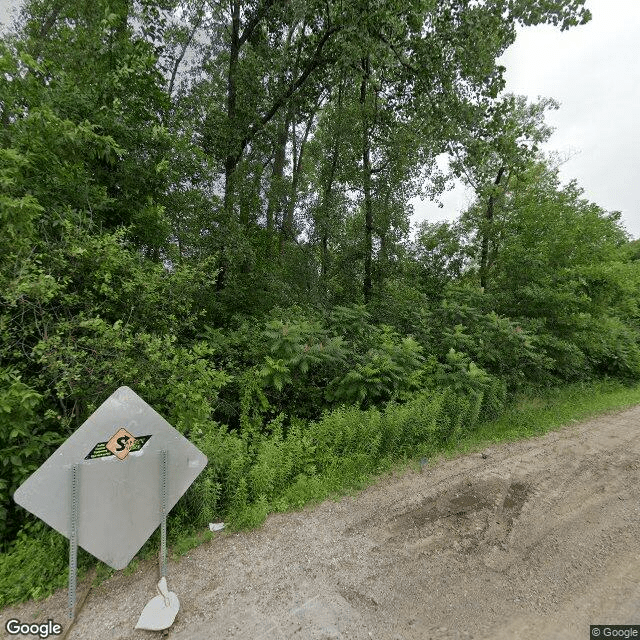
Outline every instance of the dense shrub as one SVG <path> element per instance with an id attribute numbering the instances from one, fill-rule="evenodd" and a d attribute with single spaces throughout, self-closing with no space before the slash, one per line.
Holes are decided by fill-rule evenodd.
<path id="1" fill-rule="evenodd" d="M 0 553 L 15 534 L 20 521 L 16 515 L 16 508 L 11 499 L 14 492 L 25 479 L 39 467 L 41 463 L 52 451 L 55 445 L 60 445 L 64 437 L 52 430 L 47 430 L 46 424 L 51 422 L 42 420 L 37 411 L 40 407 L 42 396 L 23 382 L 17 372 L 11 369 L 0 369 Z"/>
<path id="2" fill-rule="evenodd" d="M 415 394 L 407 402 L 389 402 L 383 410 L 376 408 L 361 409 L 354 406 L 345 406 L 326 412 L 320 419 L 308 423 L 295 418 L 285 431 L 282 414 L 260 429 L 252 431 L 229 431 L 226 427 L 210 422 L 194 428 L 190 434 L 191 439 L 209 457 L 209 465 L 187 494 L 176 514 L 183 522 L 202 527 L 213 518 L 227 518 L 235 525 L 274 509 L 280 510 L 306 503 L 310 495 L 322 498 L 328 491 L 362 479 L 390 462 L 431 452 L 450 444 L 463 433 L 474 429 L 479 419 L 484 393 L 480 385 L 469 394 L 461 388 L 447 387 Z"/>
<path id="3" fill-rule="evenodd" d="M 600 376 L 605 375 L 628 380 L 636 380 L 640 378 L 640 347 L 638 343 L 638 332 L 634 330 L 617 317 L 605 315 L 595 318 L 585 314 L 578 319 L 574 341 L 584 353 L 595 375 Z"/>

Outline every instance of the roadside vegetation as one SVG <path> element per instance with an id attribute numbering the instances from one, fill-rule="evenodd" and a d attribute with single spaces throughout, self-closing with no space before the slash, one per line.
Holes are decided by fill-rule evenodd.
<path id="1" fill-rule="evenodd" d="M 384 414 L 356 409 L 329 417 L 323 425 L 315 428 L 326 436 L 330 433 L 347 445 L 356 431 L 360 446 L 346 447 L 332 457 L 332 465 L 315 467 L 316 457 L 307 460 L 307 473 L 299 473 L 292 482 L 292 452 L 306 449 L 310 440 L 301 438 L 301 434 L 289 433 L 284 447 L 281 437 L 265 438 L 260 453 L 246 469 L 247 476 L 254 482 L 261 477 L 266 478 L 271 490 L 267 495 L 262 484 L 249 495 L 246 484 L 241 485 L 242 502 L 238 501 L 226 512 L 217 512 L 226 522 L 225 532 L 212 534 L 205 524 L 206 518 L 189 522 L 181 504 L 170 516 L 168 526 L 169 558 L 174 561 L 193 548 L 230 532 L 259 526 L 270 513 L 301 509 L 328 498 L 335 499 L 383 479 L 388 472 L 403 473 L 412 468 L 423 470 L 434 466 L 440 457 L 450 457 L 481 450 L 492 444 L 535 436 L 614 410 L 619 410 L 640 404 L 640 385 L 629 386 L 613 379 L 589 383 L 576 383 L 557 388 L 521 392 L 499 418 L 479 422 L 471 431 L 465 428 L 458 439 L 442 440 L 432 431 L 427 438 L 417 438 L 410 432 L 419 433 L 433 424 L 425 413 L 425 404 L 420 402 L 405 404 L 402 412 L 392 409 Z M 40 599 L 67 585 L 68 541 L 43 523 L 35 523 L 19 533 L 10 553 L 0 556 L 0 607 L 30 599 Z M 114 574 L 114 570 L 79 549 L 79 575 L 82 580 L 90 568 L 95 567 L 94 583 L 98 584 Z M 124 572 L 129 574 L 139 568 L 141 562 L 156 563 L 160 537 L 156 531 Z M 395 434 L 395 446 L 383 451 L 374 445 L 370 447 L 363 446 L 363 436 L 377 441 L 384 426 Z M 270 468 L 264 466 L 264 459 L 276 450 L 282 455 Z"/>
<path id="2" fill-rule="evenodd" d="M 67 541 L 15 505 L 12 492 L 119 386 L 128 385 L 207 455 L 210 463 L 171 514 L 169 526 L 175 553 L 197 543 L 210 522 L 224 520 L 231 529 L 256 526 L 271 512 L 294 509 L 365 484 L 391 468 L 505 439 L 531 435 L 592 413 L 640 401 L 640 247 L 620 225 L 620 216 L 586 200 L 577 183 L 561 184 L 557 161 L 538 152 L 551 133 L 543 117 L 557 103 L 503 94 L 503 70 L 495 61 L 514 40 L 516 25 L 549 23 L 571 29 L 591 19 L 581 0 L 392 3 L 296 1 L 288 4 L 234 0 L 228 5 L 191 0 L 71 0 L 61 3 L 27 0 L 15 29 L 0 38 L 0 604 L 44 596 L 66 581 Z M 412 197 L 419 195 L 436 199 L 453 175 L 463 179 L 476 192 L 475 202 L 452 223 L 410 225 Z M 449 175 L 437 168 L 441 153 L 449 154 Z M 85 570 L 94 560 L 82 552 L 79 561 Z"/>

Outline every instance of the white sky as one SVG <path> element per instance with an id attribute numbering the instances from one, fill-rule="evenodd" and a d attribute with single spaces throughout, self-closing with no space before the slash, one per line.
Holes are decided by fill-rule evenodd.
<path id="1" fill-rule="evenodd" d="M 575 178 L 585 190 L 585 196 L 605 209 L 622 211 L 624 227 L 637 239 L 640 234 L 640 0 L 587 0 L 586 4 L 594 16 L 588 24 L 562 32 L 552 27 L 531 27 L 520 30 L 517 40 L 500 61 L 506 68 L 507 91 L 527 95 L 533 100 L 540 95 L 556 98 L 561 104 L 560 111 L 549 113 L 548 120 L 556 129 L 545 149 L 575 155 L 560 169 L 563 180 Z M 414 222 L 424 219 L 432 221 L 454 219 L 471 200 L 471 194 L 460 185 L 443 195 L 443 209 L 432 203 L 414 201 Z M 6 22 L 9 10 L 19 4 L 18 0 L 0 0 L 0 22 Z"/>
<path id="2" fill-rule="evenodd" d="M 548 114 L 547 121 L 557 129 L 545 147 L 546 151 L 559 151 L 562 155 L 575 154 L 560 170 L 564 181 L 575 178 L 584 189 L 586 197 L 608 211 L 621 211 L 623 225 L 637 239 L 640 235 L 640 0 L 586 0 L 594 18 L 587 24 L 562 32 L 550 26 L 531 27 L 520 30 L 516 41 L 499 61 L 506 67 L 506 91 L 526 95 L 535 100 L 538 96 L 553 97 L 562 104 L 559 110 Z M 472 194 L 459 184 L 454 190 L 443 195 L 443 209 L 431 203 L 414 202 L 414 222 L 424 219 L 431 221 L 454 219 L 471 200 Z"/>
<path id="3" fill-rule="evenodd" d="M 0 0 L 0 23 L 5 24 L 5 25 L 10 21 L 10 17 L 11 9 L 21 4 L 16 0 Z"/>

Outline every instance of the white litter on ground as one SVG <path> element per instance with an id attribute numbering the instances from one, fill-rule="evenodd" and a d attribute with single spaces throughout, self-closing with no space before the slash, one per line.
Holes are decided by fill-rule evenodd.
<path id="1" fill-rule="evenodd" d="M 157 631 L 167 629 L 172 625 L 179 610 L 179 600 L 174 592 L 169 592 L 167 585 L 166 579 L 163 575 L 157 586 L 158 595 L 156 596 L 145 606 L 135 627 L 137 629 L 152 630 Z"/>

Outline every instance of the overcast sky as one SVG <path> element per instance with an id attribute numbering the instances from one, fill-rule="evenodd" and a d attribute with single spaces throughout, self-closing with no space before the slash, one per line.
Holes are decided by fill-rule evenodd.
<path id="1" fill-rule="evenodd" d="M 12 0 L 0 0 L 0 23 L 7 24 L 9 21 L 9 16 L 12 8 L 19 5 L 19 2 Z"/>
<path id="2" fill-rule="evenodd" d="M 532 27 L 520 30 L 516 42 L 500 60 L 506 68 L 507 91 L 526 95 L 533 99 L 542 96 L 553 97 L 561 103 L 560 111 L 548 113 L 548 121 L 557 129 L 545 149 L 573 155 L 562 167 L 561 174 L 565 181 L 575 178 L 585 190 L 585 196 L 606 210 L 623 212 L 623 224 L 636 239 L 640 234 L 640 0 L 586 0 L 594 18 L 588 24 L 562 32 L 552 27 Z M 414 202 L 415 211 L 414 222 L 423 219 L 432 221 L 454 219 L 470 201 L 471 196 L 461 185 L 443 196 L 443 209 L 429 203 Z M 6 22 L 10 8 L 18 4 L 16 0 L 0 0 L 0 22 Z"/>
<path id="3" fill-rule="evenodd" d="M 506 67 L 507 91 L 528 96 L 532 99 L 542 96 L 555 98 L 561 103 L 560 110 L 548 113 L 547 121 L 557 129 L 544 149 L 574 155 L 560 170 L 564 181 L 575 178 L 584 189 L 586 197 L 608 211 L 621 211 L 623 224 L 635 239 L 640 237 L 640 0 L 587 0 L 586 5 L 594 16 L 588 24 L 562 32 L 549 26 L 531 27 L 520 30 L 516 42 L 499 61 Z M 460 186 L 443 196 L 443 209 L 434 205 L 414 202 L 415 212 L 414 220 L 452 220 L 471 201 L 471 195 Z"/>

